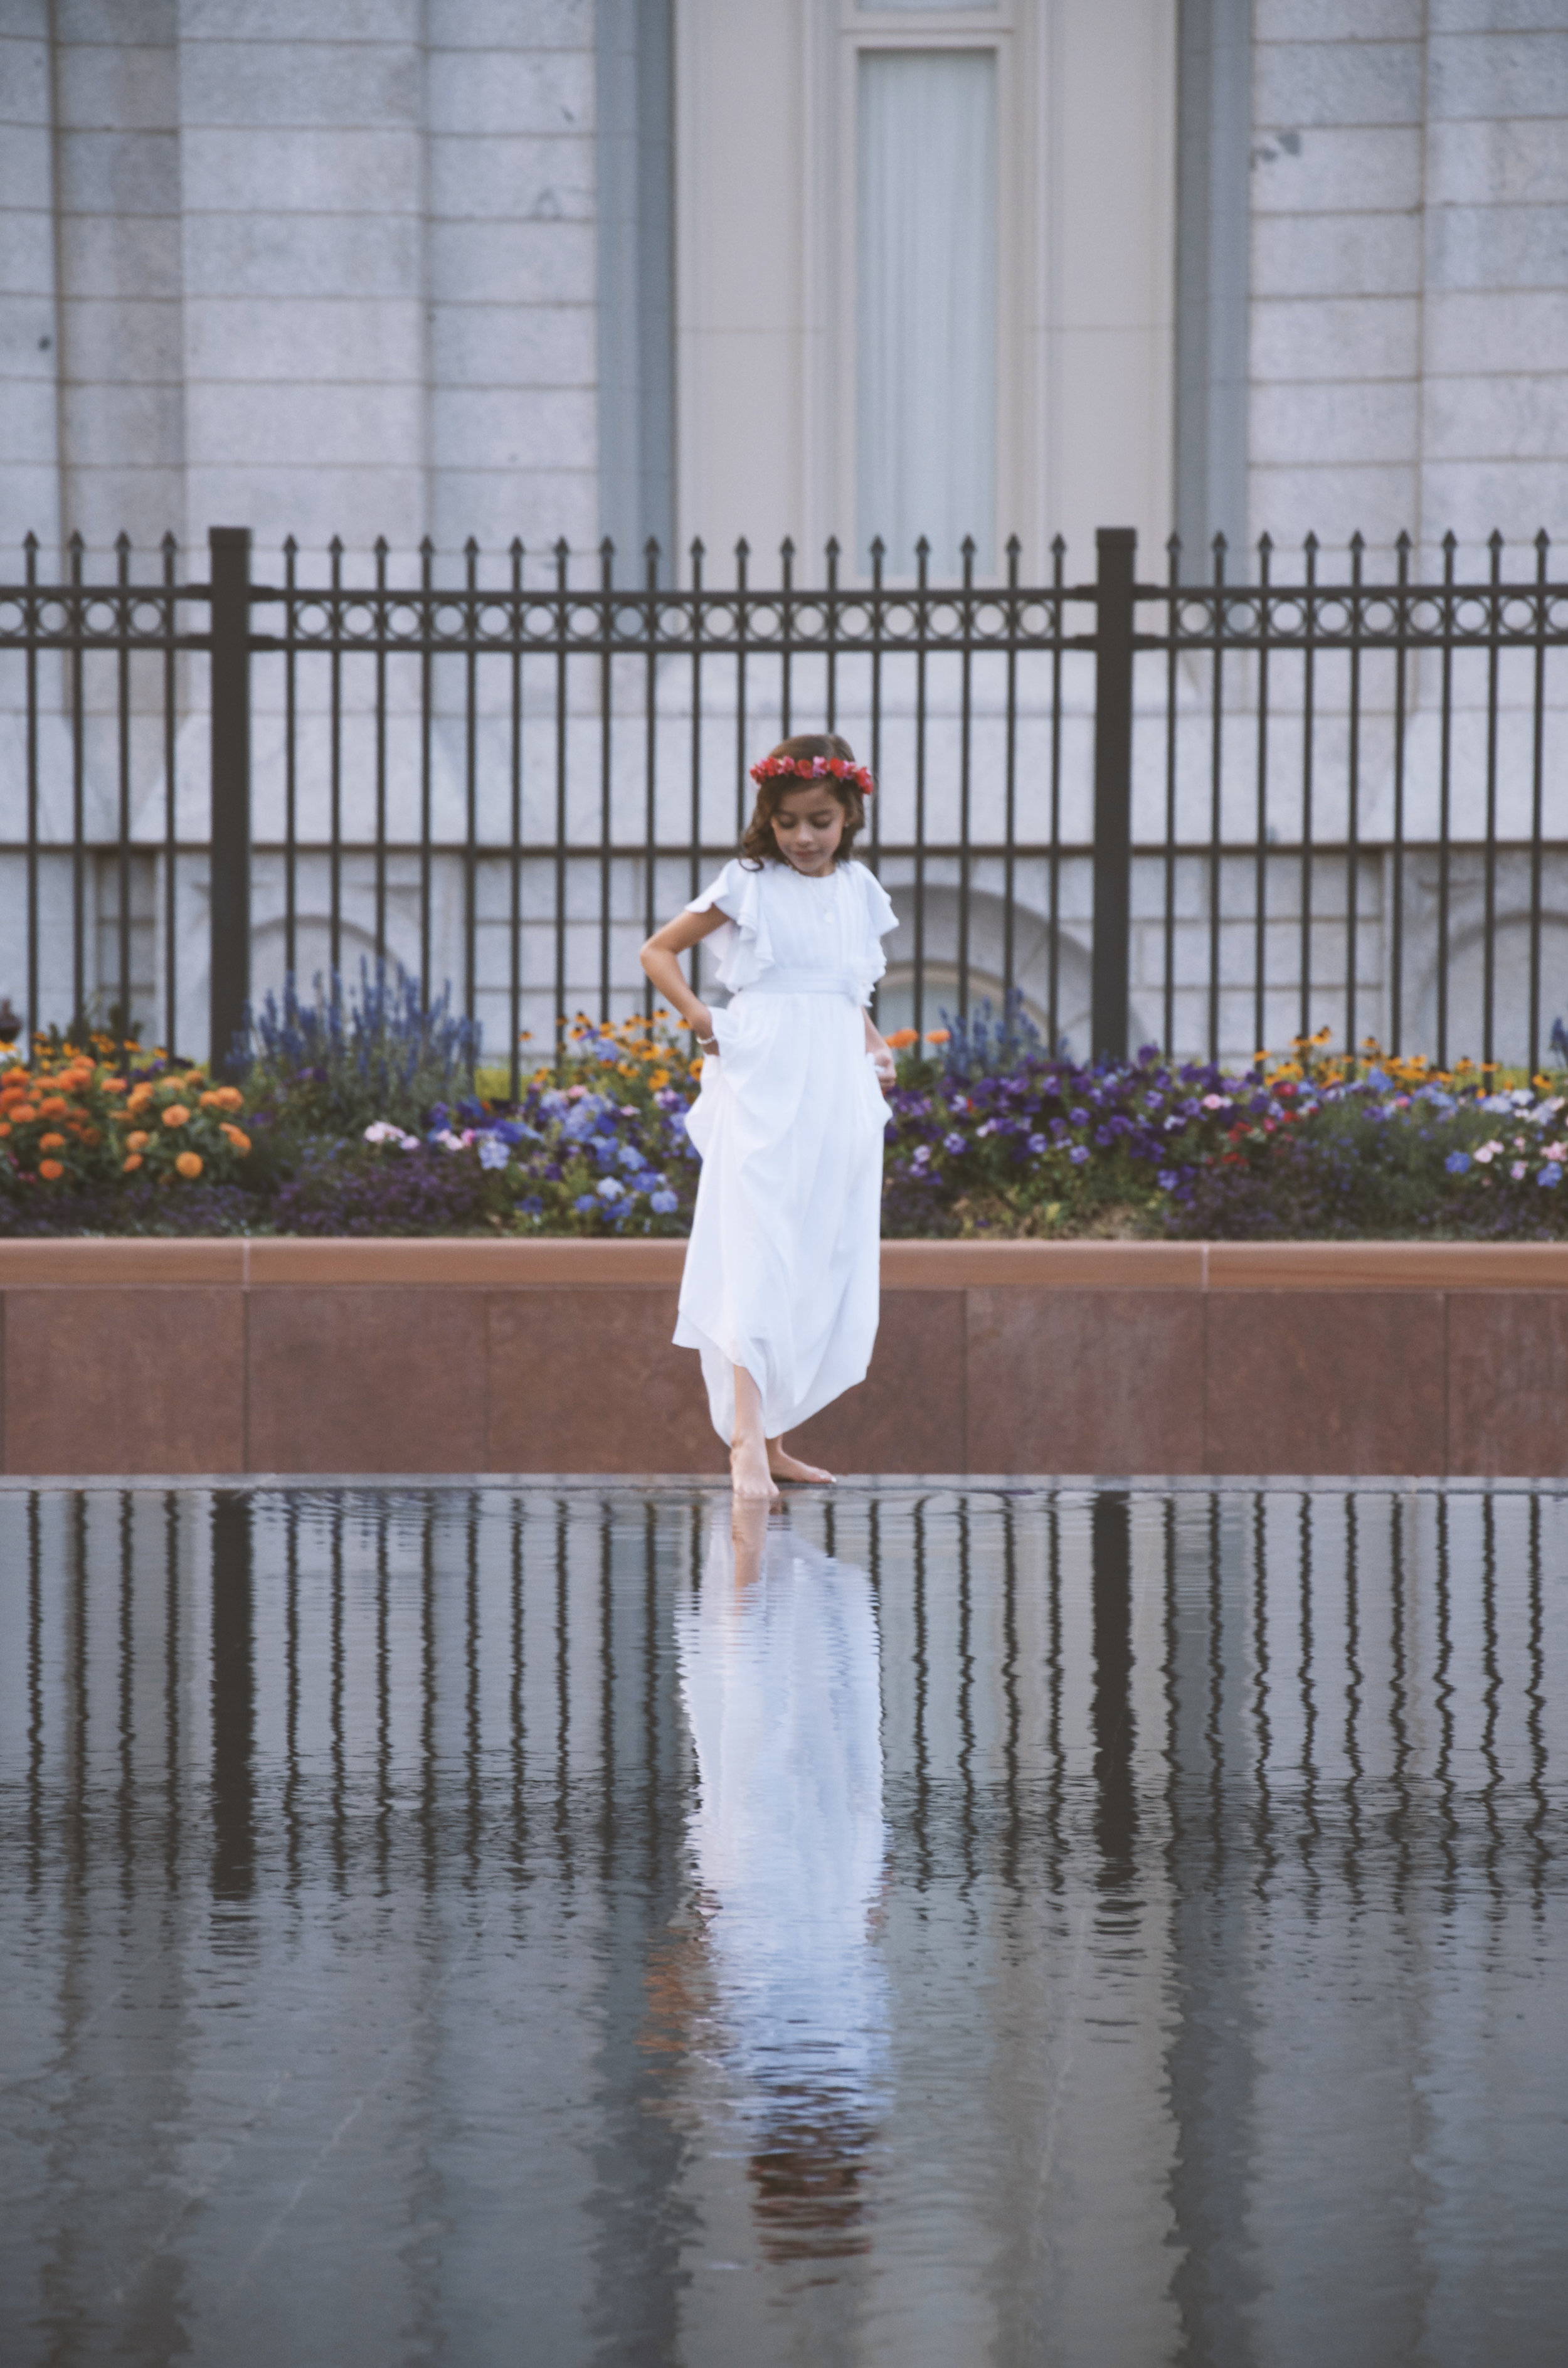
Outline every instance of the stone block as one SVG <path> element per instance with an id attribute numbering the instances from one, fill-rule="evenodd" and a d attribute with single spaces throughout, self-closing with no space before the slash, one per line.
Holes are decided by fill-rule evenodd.
<path id="1" fill-rule="evenodd" d="M 8 215 L 19 210 L 48 211 L 53 199 L 48 126 L 6 122 L 0 142 L 0 212 Z"/>
<path id="2" fill-rule="evenodd" d="M 537 553 L 562 537 L 580 552 L 591 547 L 598 532 L 599 501 L 597 470 L 485 472 L 448 467 L 435 471 L 431 486 L 431 530 L 440 549 L 456 552 L 471 534 L 493 549 L 505 546 L 515 534 Z"/>
<path id="3" fill-rule="evenodd" d="M 0 28 L 0 125 L 49 127 L 51 116 L 48 15 L 44 0 L 24 0 L 23 7 L 8 11 L 4 27 Z"/>
<path id="4" fill-rule="evenodd" d="M 56 36 L 62 45 L 97 45 L 168 46 L 171 41 L 171 26 L 178 11 L 166 0 L 57 0 L 53 13 Z"/>
<path id="5" fill-rule="evenodd" d="M 62 211 L 67 213 L 103 212 L 142 214 L 177 213 L 180 204 L 180 143 L 176 131 L 74 131 L 60 142 L 60 171 Z"/>
<path id="6" fill-rule="evenodd" d="M 47 299 L 35 296 L 0 296 L 0 371 L 8 382 L 18 381 L 41 381 L 52 388 L 56 381 L 55 311 Z"/>
<path id="7" fill-rule="evenodd" d="M 677 1292 L 674 1289 L 588 1290 L 566 1288 L 476 1295 L 476 1304 L 486 1310 L 488 1406 L 485 1463 L 494 1471 L 723 1472 L 728 1459 L 710 1420 L 699 1358 L 672 1345 Z"/>
<path id="8" fill-rule="evenodd" d="M 437 458 L 458 461 L 469 468 L 588 469 L 597 465 L 597 401 L 594 390 L 436 389 L 430 402 L 431 450 Z"/>
<path id="9" fill-rule="evenodd" d="M 424 449 L 424 389 L 413 383 L 282 385 L 233 381 L 191 385 L 187 393 L 187 439 L 191 460 L 210 467 L 354 466 L 361 468 L 419 467 Z"/>
<path id="10" fill-rule="evenodd" d="M 1266 42 L 1256 50 L 1254 63 L 1254 120 L 1260 125 L 1305 129 L 1310 126 L 1418 124 L 1423 119 L 1423 55 L 1419 40 L 1326 40 Z"/>
<path id="11" fill-rule="evenodd" d="M 418 1289 L 312 1289 L 275 1286 L 250 1293 L 246 1377 L 249 1462 L 256 1471 L 464 1472 L 484 1467 L 486 1395 L 485 1303 L 483 1293 Z"/>
<path id="12" fill-rule="evenodd" d="M 543 302 L 595 302 L 597 295 L 597 245 L 591 225 L 562 222 L 551 223 L 432 223 L 428 234 L 431 291 L 437 301 L 524 303 Z"/>
<path id="13" fill-rule="evenodd" d="M 1256 47 L 1278 43 L 1298 44 L 1308 39 L 1318 42 L 1367 40 L 1419 40 L 1426 30 L 1423 0 L 1312 0 L 1307 8 L 1301 0 L 1253 0 L 1253 40 Z"/>
<path id="14" fill-rule="evenodd" d="M 1323 540 L 1345 541 L 1358 529 L 1374 547 L 1390 548 L 1400 531 L 1413 531 L 1420 515 L 1415 459 L 1406 464 L 1320 467 L 1305 465 L 1249 469 L 1249 516 L 1253 529 L 1269 532 L 1278 545 L 1299 546 L 1310 530 Z"/>
<path id="15" fill-rule="evenodd" d="M 73 297 L 178 299 L 181 292 L 181 225 L 177 216 L 144 217 L 107 215 L 66 216 L 59 225 L 63 284 Z M 5 245 L 13 244 L 9 232 Z"/>
<path id="16" fill-rule="evenodd" d="M 8 466 L 0 474 L 0 553 L 4 554 L 4 573 L 12 577 L 20 574 L 20 543 L 28 531 L 51 541 L 58 529 L 60 493 L 57 465 L 53 454 L 39 464 Z M 40 555 L 40 573 L 58 557 L 52 552 Z"/>
<path id="17" fill-rule="evenodd" d="M 64 399 L 65 447 L 74 468 L 177 467 L 183 460 L 182 392 L 177 383 L 83 383 L 74 381 L 67 387 Z"/>
<path id="18" fill-rule="evenodd" d="M 1486 39 L 1434 33 L 1428 40 L 1427 112 L 1430 119 L 1500 120 L 1568 117 L 1568 25 L 1557 28 L 1501 32 Z"/>
<path id="19" fill-rule="evenodd" d="M 418 296 L 422 280 L 422 239 L 419 222 L 412 216 L 374 217 L 227 214 L 187 214 L 185 225 L 187 300 L 210 294 L 225 299 L 252 295 L 324 297 Z"/>
<path id="20" fill-rule="evenodd" d="M 253 298 L 227 301 L 209 296 L 186 307 L 186 362 L 190 381 L 278 381 L 298 384 L 335 381 L 372 381 L 417 378 L 424 369 L 424 307 L 416 297 L 358 300 L 347 296 L 325 299 Z"/>
<path id="21" fill-rule="evenodd" d="M 1564 212 L 1557 206 L 1437 207 L 1427 218 L 1427 283 L 1429 289 L 1562 288 L 1564 280 Z"/>
<path id="22" fill-rule="evenodd" d="M 1561 381 L 1548 373 L 1508 375 L 1491 367 L 1492 358 L 1483 352 L 1475 356 L 1488 364 L 1483 375 L 1429 378 L 1425 387 L 1423 450 L 1428 461 L 1568 459 L 1568 410 Z"/>
<path id="23" fill-rule="evenodd" d="M 431 51 L 427 63 L 427 120 L 431 131 L 523 134 L 592 131 L 594 124 L 594 62 L 591 51 Z"/>
<path id="24" fill-rule="evenodd" d="M 118 381 L 176 385 L 184 375 L 188 359 L 182 337 L 182 309 L 177 302 L 161 298 L 125 302 L 105 297 L 69 302 L 63 309 L 63 343 L 72 377 L 77 382 Z M 52 361 L 52 352 L 40 356 L 40 361 Z"/>
<path id="25" fill-rule="evenodd" d="M 1378 380 L 1415 376 L 1419 365 L 1422 309 L 1415 297 L 1256 299 L 1250 310 L 1250 364 L 1255 385 L 1275 381 Z"/>
<path id="26" fill-rule="evenodd" d="M 58 52 L 59 106 L 62 127 L 69 133 L 77 131 L 177 131 L 180 119 L 180 71 L 177 51 L 172 42 L 140 46 L 118 40 L 99 44 L 62 43 Z"/>
<path id="27" fill-rule="evenodd" d="M 1416 216 L 1390 213 L 1367 216 L 1259 216 L 1252 227 L 1252 287 L 1255 299 L 1297 296 L 1353 296 L 1416 294 L 1422 284 L 1420 223 Z"/>
<path id="28" fill-rule="evenodd" d="M 595 39 L 592 0 L 530 0 L 526 11 L 518 8 L 515 0 L 428 0 L 426 38 L 431 50 L 466 49 L 488 51 L 572 49 L 592 50 Z"/>
<path id="29" fill-rule="evenodd" d="M 322 551 L 335 534 L 340 536 L 352 552 L 368 553 L 379 535 L 407 548 L 416 544 L 426 528 L 424 473 L 411 470 L 378 471 L 317 464 L 291 468 L 208 466 L 193 460 L 187 472 L 187 515 L 195 521 L 236 519 L 252 523 L 259 544 L 276 549 L 290 532 L 307 549 Z"/>
<path id="30" fill-rule="evenodd" d="M 424 85 L 419 51 L 410 43 L 211 40 L 186 44 L 180 60 L 183 122 L 196 126 L 360 127 L 419 127 L 423 117 Z"/>
<path id="31" fill-rule="evenodd" d="M 5 1294 L 5 1447 L 7 1471 L 20 1473 L 214 1473 L 244 1470 L 244 1308 L 241 1294 L 231 1287 L 11 1290 Z"/>
<path id="32" fill-rule="evenodd" d="M 54 443 L 59 428 L 59 409 L 51 379 L 5 379 L 5 403 L 0 403 L 0 465 L 7 469 L 48 469 L 54 464 Z"/>
<path id="33" fill-rule="evenodd" d="M 999 1473 L 1147 1474 L 1194 1469 L 1202 1454 L 1203 1301 L 1198 1292 L 971 1290 L 967 1293 L 967 1469 Z"/>
<path id="34" fill-rule="evenodd" d="M 279 214 L 302 213 L 420 213 L 425 203 L 418 133 L 406 128 L 310 129 L 192 128 L 186 130 L 181 145 L 183 185 L 187 208 Z"/>
<path id="35" fill-rule="evenodd" d="M 1500 375 L 1516 371 L 1568 373 L 1568 304 L 1558 290 L 1485 290 L 1448 292 L 1433 291 L 1424 307 L 1424 327 L 1427 370 L 1436 375 L 1461 375 L 1474 369 L 1481 357 L 1488 370 Z"/>
<path id="36" fill-rule="evenodd" d="M 1428 205 L 1517 203 L 1568 204 L 1568 144 L 1560 120 L 1526 119 L 1491 121 L 1441 120 L 1426 127 L 1426 199 Z"/>
<path id="37" fill-rule="evenodd" d="M 588 136 L 515 137 L 432 134 L 426 146 L 430 214 L 444 220 L 593 220 L 596 208 L 596 161 L 593 140 Z"/>
<path id="38" fill-rule="evenodd" d="M 412 45 L 421 40 L 421 0 L 334 0 L 329 20 L 332 40 L 336 44 L 366 42 Z M 249 41 L 307 44 L 321 40 L 324 15 L 317 0 L 245 0 L 244 35 Z M 233 0 L 180 0 L 181 40 L 188 45 L 199 41 L 232 42 L 236 31 Z"/>
<path id="39" fill-rule="evenodd" d="M 1418 126 L 1323 128 L 1280 135 L 1261 130 L 1255 137 L 1250 202 L 1255 212 L 1328 212 L 1351 213 L 1407 209 L 1420 204 L 1422 185 L 1422 133 Z"/>
<path id="40" fill-rule="evenodd" d="M 454 304 L 434 306 L 430 330 L 432 376 L 438 386 L 592 387 L 597 381 L 597 317 L 588 304 L 543 306 Z"/>
<path id="41" fill-rule="evenodd" d="M 1568 1459 L 1568 1298 L 1559 1292 L 1459 1292 L 1449 1294 L 1449 1468 L 1454 1474 L 1480 1477 L 1554 1475 Z"/>
<path id="42" fill-rule="evenodd" d="M 55 280 L 53 228 L 50 213 L 40 210 L 28 212 L 13 211 L 6 216 L 4 239 L 0 239 L 0 294 L 44 297 L 52 301 Z"/>
<path id="43" fill-rule="evenodd" d="M 1417 448 L 1417 392 L 1412 379 L 1325 383 L 1283 383 L 1254 387 L 1250 405 L 1249 453 L 1258 468 L 1308 461 L 1315 467 L 1398 461 L 1413 459 Z"/>
<path id="44" fill-rule="evenodd" d="M 1208 1298 L 1204 1392 L 1206 1466 L 1214 1474 L 1319 1473 L 1439 1475 L 1448 1469 L 1445 1411 L 1445 1312 L 1442 1293 L 1366 1290 L 1358 1292 L 1214 1292 Z"/>
<path id="45" fill-rule="evenodd" d="M 1495 528 L 1513 543 L 1528 543 L 1543 525 L 1549 532 L 1559 527 L 1562 513 L 1562 466 L 1561 461 L 1509 461 L 1483 459 L 1451 462 L 1432 460 L 1423 471 L 1424 509 L 1434 536 L 1451 529 L 1468 548 L 1460 561 L 1477 578 L 1484 575 L 1483 542 Z"/>

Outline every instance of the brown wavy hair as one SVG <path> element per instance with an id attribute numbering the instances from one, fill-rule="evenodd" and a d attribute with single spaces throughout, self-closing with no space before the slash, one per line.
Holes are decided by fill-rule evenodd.
<path id="1" fill-rule="evenodd" d="M 786 862 L 773 833 L 773 820 L 782 798 L 804 787 L 819 788 L 834 795 L 845 812 L 844 831 L 835 856 L 835 864 L 850 859 L 854 839 L 865 824 L 865 796 L 855 783 L 827 776 L 816 783 L 788 775 L 774 775 L 758 783 L 755 809 L 741 843 L 742 860 L 755 869 L 765 862 Z M 784 739 L 767 753 L 769 757 L 797 758 L 836 757 L 851 764 L 856 761 L 849 743 L 837 734 L 806 734 Z"/>

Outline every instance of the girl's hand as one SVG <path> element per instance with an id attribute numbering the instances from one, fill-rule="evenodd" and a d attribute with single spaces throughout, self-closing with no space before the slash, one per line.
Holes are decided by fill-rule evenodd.
<path id="1" fill-rule="evenodd" d="M 718 1056 L 719 1047 L 714 1030 L 712 1013 L 708 1006 L 699 1003 L 690 1017 L 689 1022 L 700 1051 L 707 1057 Z"/>
<path id="2" fill-rule="evenodd" d="M 892 1087 L 896 1081 L 896 1065 L 893 1054 L 885 1042 L 879 1036 L 869 1049 L 872 1058 L 874 1070 L 880 1084 L 885 1091 Z"/>

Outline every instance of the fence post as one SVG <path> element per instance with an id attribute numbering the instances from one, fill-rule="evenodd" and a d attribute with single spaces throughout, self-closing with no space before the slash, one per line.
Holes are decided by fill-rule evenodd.
<path id="1" fill-rule="evenodd" d="M 251 883 L 250 593 L 251 529 L 213 526 L 210 530 L 210 1057 L 214 1076 L 226 1067 L 234 1040 L 243 1026 L 250 995 Z"/>
<path id="2" fill-rule="evenodd" d="M 1096 649 L 1091 1004 L 1091 1055 L 1125 1058 L 1128 1053 L 1131 823 L 1131 746 L 1136 529 L 1104 527 L 1096 531 Z"/>

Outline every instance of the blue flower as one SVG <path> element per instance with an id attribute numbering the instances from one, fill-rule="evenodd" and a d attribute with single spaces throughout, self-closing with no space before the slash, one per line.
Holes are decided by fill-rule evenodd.
<path id="1" fill-rule="evenodd" d="M 661 1215 L 674 1213 L 678 1206 L 677 1196 L 673 1190 L 662 1190 L 652 1194 L 650 1203 L 652 1210 Z"/>
<path id="2" fill-rule="evenodd" d="M 537 1216 L 542 1213 L 544 1204 L 541 1198 L 535 1196 L 529 1196 L 519 1201 L 517 1205 L 519 1213 L 530 1216 Z"/>
<path id="3" fill-rule="evenodd" d="M 1075 1125 L 1085 1125 L 1088 1121 L 1088 1111 L 1080 1107 L 1070 1110 L 1069 1116 L 1072 1123 Z"/>
<path id="4" fill-rule="evenodd" d="M 1028 1138 L 1028 1148 L 1030 1153 L 1038 1156 L 1044 1153 L 1048 1147 L 1048 1142 L 1045 1134 L 1034 1133 Z"/>
<path id="5" fill-rule="evenodd" d="M 1539 1185 L 1544 1187 L 1554 1187 L 1562 1180 L 1562 1171 L 1561 1165 L 1554 1163 L 1549 1163 L 1541 1168 L 1537 1179 Z"/>
<path id="6" fill-rule="evenodd" d="M 1169 1191 L 1176 1189 L 1180 1179 L 1177 1171 L 1167 1169 L 1158 1171 L 1157 1181 L 1160 1189 Z"/>
<path id="7" fill-rule="evenodd" d="M 604 1201 L 612 1201 L 619 1199 L 623 1196 L 625 1189 L 619 1179 L 613 1177 L 604 1177 L 596 1188 L 597 1196 Z"/>
<path id="8" fill-rule="evenodd" d="M 510 1155 L 507 1144 L 494 1133 L 486 1133 L 479 1139 L 478 1155 L 481 1167 L 487 1170 L 499 1170 L 507 1165 Z"/>
<path id="9" fill-rule="evenodd" d="M 1455 1150 L 1447 1156 L 1445 1163 L 1446 1172 L 1454 1175 L 1463 1174 L 1471 1167 L 1471 1157 L 1470 1154 L 1461 1150 Z"/>
<path id="10" fill-rule="evenodd" d="M 619 1146 L 618 1156 L 622 1167 L 630 1170 L 638 1169 L 643 1165 L 644 1155 L 639 1147 L 631 1144 L 626 1144 Z"/>
<path id="11" fill-rule="evenodd" d="M 1088 1161 L 1091 1156 L 1088 1146 L 1076 1145 L 1069 1153 L 1070 1161 L 1075 1165 L 1081 1165 Z"/>
<path id="12" fill-rule="evenodd" d="M 968 1147 L 964 1137 L 956 1131 L 947 1134 L 943 1139 L 943 1148 L 954 1156 L 962 1154 Z"/>
<path id="13" fill-rule="evenodd" d="M 601 1205 L 596 1194 L 586 1193 L 577 1197 L 573 1205 L 575 1212 L 585 1213 L 597 1212 Z"/>

